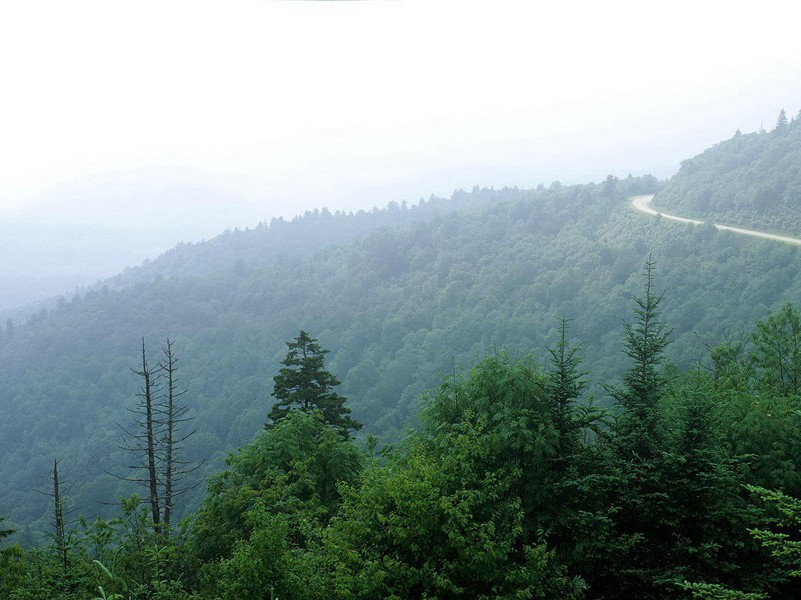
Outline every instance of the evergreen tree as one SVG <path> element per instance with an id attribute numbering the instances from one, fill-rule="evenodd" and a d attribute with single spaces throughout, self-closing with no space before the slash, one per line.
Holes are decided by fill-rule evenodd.
<path id="1" fill-rule="evenodd" d="M 548 349 L 551 359 L 551 370 L 548 375 L 548 390 L 551 403 L 552 416 L 554 425 L 559 435 L 559 449 L 562 456 L 575 450 L 578 440 L 577 435 L 580 428 L 588 424 L 587 419 L 579 419 L 574 404 L 586 384 L 582 379 L 583 373 L 579 371 L 581 360 L 577 354 L 580 346 L 571 347 L 567 340 L 568 319 L 561 318 L 560 323 L 560 337 L 555 347 Z"/>
<path id="2" fill-rule="evenodd" d="M 268 416 L 273 424 L 280 422 L 292 410 L 312 411 L 319 410 L 326 422 L 340 430 L 343 435 L 348 436 L 350 430 L 359 430 L 363 425 L 350 417 L 350 409 L 344 406 L 346 399 L 332 389 L 340 384 L 336 376 L 324 369 L 325 355 L 329 352 L 319 346 L 317 339 L 311 337 L 302 329 L 299 336 L 287 344 L 288 354 L 282 362 L 284 366 L 274 378 L 274 388 L 273 395 L 277 400 Z"/>
<path id="3" fill-rule="evenodd" d="M 644 459 L 654 455 L 658 445 L 659 431 L 659 401 L 665 385 L 664 377 L 658 369 L 663 357 L 663 351 L 669 343 L 672 332 L 659 318 L 659 306 L 664 296 L 655 294 L 653 283 L 653 271 L 656 263 L 649 257 L 645 265 L 645 296 L 633 298 L 635 319 L 633 324 L 626 324 L 626 334 L 624 344 L 624 353 L 635 362 L 625 375 L 623 389 L 609 388 L 610 393 L 618 402 L 622 411 L 617 424 L 619 447 L 622 454 L 635 455 Z"/>
<path id="4" fill-rule="evenodd" d="M 777 135 L 783 135 L 787 133 L 789 129 L 788 121 L 785 110 L 783 108 L 779 114 L 774 132 Z"/>
<path id="5" fill-rule="evenodd" d="M 653 273 L 655 263 L 649 256 L 644 268 L 645 284 L 644 296 L 634 298 L 634 322 L 626 325 L 624 352 L 634 363 L 624 376 L 622 388 L 607 388 L 622 410 L 612 430 L 610 463 L 604 469 L 608 475 L 600 481 L 606 488 L 614 530 L 613 540 L 614 552 L 606 555 L 606 561 L 593 560 L 595 568 L 588 578 L 591 589 L 596 589 L 597 597 L 655 599 L 667 597 L 665 585 L 673 585 L 661 577 L 674 566 L 665 555 L 665 548 L 671 548 L 675 513 L 672 507 L 669 488 L 662 480 L 666 467 L 672 462 L 665 449 L 662 397 L 666 387 L 664 378 L 658 368 L 662 360 L 662 352 L 669 342 L 671 332 L 659 318 L 659 305 L 664 297 L 654 292 Z"/>

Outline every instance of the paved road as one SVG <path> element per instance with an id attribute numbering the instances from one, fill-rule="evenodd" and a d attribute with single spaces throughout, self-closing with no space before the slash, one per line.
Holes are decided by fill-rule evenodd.
<path id="1" fill-rule="evenodd" d="M 664 213 L 651 208 L 650 203 L 655 195 L 645 195 L 643 196 L 637 196 L 632 198 L 632 204 L 635 209 L 648 214 L 656 216 L 660 216 L 665 219 L 697 225 L 705 224 L 703 221 L 676 216 Z M 779 235 L 753 230 L 713 223 L 714 227 L 719 230 L 730 231 L 739 234 L 782 242 L 801 246 L 801 238 Z"/>

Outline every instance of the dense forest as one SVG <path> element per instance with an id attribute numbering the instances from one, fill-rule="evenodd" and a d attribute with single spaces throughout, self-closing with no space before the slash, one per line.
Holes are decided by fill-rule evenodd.
<path id="1" fill-rule="evenodd" d="M 783 109 L 773 130 L 743 134 L 738 130 L 733 137 L 682 163 L 680 170 L 654 199 L 654 206 L 668 213 L 726 224 L 794 235 L 801 235 L 801 113 L 789 121 Z"/>
<path id="2" fill-rule="evenodd" d="M 198 478 L 218 471 L 225 453 L 247 443 L 271 406 L 270 379 L 282 357 L 283 343 L 304 327 L 332 351 L 328 361 L 365 432 L 391 442 L 406 427 L 414 424 L 420 397 L 447 373 L 462 372 L 495 347 L 542 357 L 556 338 L 559 317 L 573 318 L 574 333 L 586 344 L 587 368 L 601 382 L 615 379 L 626 367 L 617 351 L 628 300 L 636 288 L 638 266 L 650 250 L 659 260 L 664 284 L 670 295 L 665 315 L 677 332 L 667 357 L 683 367 L 705 357 L 705 345 L 741 335 L 770 309 L 800 296 L 798 249 L 774 243 L 746 240 L 702 228 L 665 223 L 630 211 L 626 197 L 656 190 L 653 178 L 631 179 L 529 192 L 472 192 L 487 201 L 468 201 L 469 208 L 402 227 L 378 231 L 344 245 L 327 246 L 307 259 L 285 259 L 259 269 L 240 265 L 206 276 L 161 276 L 120 289 L 99 289 L 65 301 L 12 328 L 0 346 L 0 376 L 3 380 L 0 473 L 6 489 L 0 510 L 18 528 L 17 538 L 31 543 L 49 519 L 46 503 L 33 489 L 40 487 L 55 453 L 66 460 L 75 483 L 73 499 L 85 515 L 107 514 L 106 500 L 129 494 L 131 488 L 113 476 L 127 461 L 117 438 L 138 384 L 129 370 L 137 364 L 139 339 L 144 335 L 155 352 L 168 337 L 175 342 L 197 434 L 187 441 L 188 459 L 203 463 Z M 196 509 L 201 489 L 184 497 L 177 514 Z M 587 391 L 603 404 L 610 402 L 606 391 L 598 384 Z"/>
<path id="3" fill-rule="evenodd" d="M 563 319 L 545 365 L 498 350 L 462 375 L 453 374 L 431 393 L 419 416 L 420 428 L 379 449 L 374 438 L 358 444 L 351 433 L 359 428 L 324 363 L 326 351 L 304 331 L 291 342 L 273 385 L 277 403 L 263 429 L 215 475 L 197 512 L 174 527 L 161 518 L 169 505 L 159 485 L 144 503 L 135 495 L 122 500 L 120 516 L 67 523 L 57 462 L 51 474 L 52 543 L 26 551 L 15 544 L 0 551 L 0 593 L 8 599 L 130 598 L 187 599 L 282 598 L 687 598 L 749 599 L 795 597 L 801 562 L 798 527 L 801 517 L 798 420 L 801 391 L 801 319 L 790 303 L 758 322 L 747 343 L 727 342 L 712 349 L 710 368 L 680 371 L 664 363 L 664 352 L 673 340 L 673 330 L 662 318 L 662 302 L 653 261 L 648 260 L 619 351 L 629 364 L 620 381 L 606 386 L 616 405 L 609 411 L 578 401 L 587 384 L 581 347 L 571 341 L 569 321 Z M 143 390 L 149 390 L 147 361 L 143 350 Z M 172 360 L 160 367 L 172 379 Z"/>
<path id="4" fill-rule="evenodd" d="M 795 247 L 653 218 L 630 210 L 627 198 L 663 188 L 654 177 L 609 178 L 598 184 L 458 192 L 451 197 L 350 215 L 323 211 L 177 248 L 156 260 L 20 320 L 8 320 L 0 332 L 0 479 L 5 489 L 0 501 L 0 597 L 22 598 L 714 598 L 794 598 L 794 578 L 800 571 L 801 459 L 801 325 L 795 304 L 801 295 L 801 256 Z M 779 164 L 799 128 L 796 120 L 773 132 L 738 136 L 773 146 Z M 682 188 L 695 157 L 659 194 L 658 201 Z M 767 179 L 774 163 L 754 158 L 748 177 Z M 708 166 L 723 187 L 727 170 L 715 159 Z"/>

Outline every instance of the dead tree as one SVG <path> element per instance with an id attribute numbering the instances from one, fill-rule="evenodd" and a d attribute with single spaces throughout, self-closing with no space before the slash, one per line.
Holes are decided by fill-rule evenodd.
<path id="1" fill-rule="evenodd" d="M 152 367 L 148 362 L 146 353 L 145 338 L 142 337 L 141 368 L 130 370 L 142 380 L 142 386 L 137 393 L 138 401 L 136 406 L 129 410 L 134 416 L 135 432 L 118 425 L 125 435 L 125 444 L 119 447 L 133 454 L 136 462 L 128 468 L 137 471 L 144 471 L 144 476 L 117 476 L 118 478 L 143 484 L 148 488 L 151 515 L 154 527 L 158 532 L 161 528 L 161 510 L 159 492 L 158 456 L 157 458 L 158 423 L 156 419 L 156 401 L 158 390 L 157 367 Z"/>
<path id="2" fill-rule="evenodd" d="M 54 458 L 52 474 L 49 479 L 51 486 L 43 490 L 34 487 L 34 491 L 52 499 L 53 503 L 53 518 L 55 550 L 62 570 L 61 577 L 61 585 L 70 586 L 70 551 L 71 543 L 68 537 L 67 528 L 68 517 L 77 509 L 65 510 L 65 486 L 67 495 L 72 485 L 64 486 L 60 473 L 58 460 Z"/>
<path id="3" fill-rule="evenodd" d="M 198 485 L 186 485 L 187 475 L 199 468 L 201 464 L 194 464 L 179 458 L 185 441 L 194 434 L 194 430 L 184 433 L 180 432 L 181 424 L 192 420 L 186 416 L 190 408 L 179 399 L 187 392 L 179 386 L 179 379 L 177 373 L 178 358 L 174 354 L 172 341 L 167 339 L 163 352 L 163 359 L 160 365 L 161 376 L 165 379 L 165 391 L 163 401 L 159 409 L 160 415 L 160 422 L 163 426 L 164 513 L 163 518 L 164 527 L 169 529 L 174 499 Z"/>
<path id="4" fill-rule="evenodd" d="M 58 465 L 58 461 L 54 458 L 53 473 L 53 490 L 54 506 L 55 534 L 56 548 L 61 560 L 64 576 L 68 571 L 68 554 L 65 531 L 63 507 L 59 480 Z"/>
<path id="5" fill-rule="evenodd" d="M 172 341 L 168 339 L 164 348 L 162 361 L 155 365 L 150 365 L 147 360 L 144 338 L 142 338 L 142 368 L 132 369 L 133 373 L 141 378 L 142 386 L 137 394 L 139 400 L 137 406 L 129 410 L 135 415 L 133 431 L 119 426 L 125 434 L 126 444 L 120 447 L 132 453 L 136 458 L 136 463 L 128 466 L 132 469 L 142 472 L 143 476 L 123 477 L 118 478 L 139 483 L 148 488 L 151 515 L 155 529 L 166 533 L 170 525 L 176 498 L 200 484 L 187 485 L 188 474 L 202 466 L 179 458 L 186 440 L 196 432 L 182 432 L 182 424 L 192 420 L 186 416 L 190 408 L 180 400 L 187 391 L 180 388 L 177 367 L 178 360 L 174 353 Z"/>

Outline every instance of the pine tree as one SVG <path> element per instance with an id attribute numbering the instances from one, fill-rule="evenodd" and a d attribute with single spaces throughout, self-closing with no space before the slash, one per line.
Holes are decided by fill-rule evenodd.
<path id="1" fill-rule="evenodd" d="M 659 433 L 659 402 L 666 383 L 658 369 L 663 357 L 663 351 L 669 343 L 672 332 L 659 318 L 659 306 L 664 297 L 655 293 L 653 283 L 653 271 L 656 263 L 649 256 L 645 266 L 645 294 L 641 297 L 634 297 L 635 307 L 635 323 L 626 324 L 626 335 L 624 345 L 624 353 L 635 362 L 625 375 L 623 389 L 612 388 L 608 391 L 618 402 L 623 412 L 618 420 L 617 432 L 622 454 L 633 454 L 643 458 L 652 457 L 657 448 Z"/>
<path id="2" fill-rule="evenodd" d="M 575 449 L 579 429 L 587 424 L 585 419 L 580 421 L 577 417 L 574 404 L 586 385 L 582 379 L 583 373 L 579 371 L 581 361 L 578 355 L 579 346 L 571 347 L 567 340 L 568 320 L 563 318 L 560 321 L 560 338 L 555 347 L 547 349 L 551 357 L 551 370 L 548 375 L 549 383 L 548 388 L 554 423 L 559 435 L 560 453 L 569 453 Z"/>
<path id="3" fill-rule="evenodd" d="M 306 411 L 319 410 L 326 422 L 339 429 L 345 436 L 349 436 L 349 430 L 358 430 L 363 426 L 350 417 L 350 409 L 344 406 L 346 399 L 332 389 L 341 383 L 335 376 L 324 368 L 325 355 L 329 352 L 319 346 L 317 339 L 311 337 L 302 329 L 299 336 L 290 342 L 286 342 L 288 353 L 282 362 L 284 366 L 274 378 L 274 388 L 273 395 L 277 400 L 268 416 L 273 424 L 285 418 L 292 409 Z"/>

